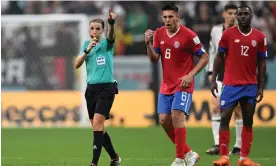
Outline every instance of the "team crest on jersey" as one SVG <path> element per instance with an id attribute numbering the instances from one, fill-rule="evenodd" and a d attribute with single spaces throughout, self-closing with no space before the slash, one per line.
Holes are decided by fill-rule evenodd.
<path id="1" fill-rule="evenodd" d="M 180 43 L 177 41 L 174 42 L 174 47 L 177 48 L 181 47 L 180 46 Z"/>
<path id="2" fill-rule="evenodd" d="M 253 47 L 256 47 L 257 45 L 257 41 L 256 40 L 252 40 L 251 44 L 252 44 Z"/>

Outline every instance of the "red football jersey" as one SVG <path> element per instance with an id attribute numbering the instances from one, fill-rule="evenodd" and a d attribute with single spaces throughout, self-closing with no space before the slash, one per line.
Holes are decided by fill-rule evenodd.
<path id="1" fill-rule="evenodd" d="M 238 85 L 257 84 L 257 64 L 258 56 L 263 57 L 267 57 L 266 43 L 266 39 L 264 34 L 257 30 L 252 28 L 249 34 L 244 34 L 239 30 L 238 26 L 235 26 L 226 30 L 222 35 L 221 39 L 219 43 L 219 49 L 218 51 L 222 52 L 226 52 L 225 59 L 225 69 L 223 83 L 225 85 Z"/>
<path id="2" fill-rule="evenodd" d="M 187 92 L 192 93 L 194 89 L 194 80 L 189 88 L 183 89 L 180 87 L 181 82 L 180 78 L 188 74 L 194 67 L 194 59 L 193 55 L 195 54 L 199 56 L 205 52 L 204 48 L 196 34 L 188 28 L 182 25 L 181 25 L 175 34 L 168 36 L 167 30 L 165 26 L 159 28 L 155 31 L 153 47 L 154 47 L 155 51 L 161 55 L 162 66 L 163 72 L 163 77 L 160 89 L 160 93 L 165 94 L 172 94 L 178 91 L 183 91 Z"/>

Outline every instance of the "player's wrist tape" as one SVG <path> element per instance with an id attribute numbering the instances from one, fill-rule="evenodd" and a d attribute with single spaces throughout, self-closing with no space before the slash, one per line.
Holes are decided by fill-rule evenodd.
<path id="1" fill-rule="evenodd" d="M 108 18 L 108 23 L 112 25 L 115 24 L 115 20 L 110 18 Z"/>
<path id="2" fill-rule="evenodd" d="M 87 47 L 84 51 L 84 53 L 89 54 L 90 51 L 88 51 Z"/>

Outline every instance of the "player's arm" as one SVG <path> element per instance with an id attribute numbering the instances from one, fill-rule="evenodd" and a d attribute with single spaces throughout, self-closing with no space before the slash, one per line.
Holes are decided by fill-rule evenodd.
<path id="1" fill-rule="evenodd" d="M 223 32 L 221 39 L 220 39 L 218 48 L 217 53 L 214 60 L 213 69 L 212 75 L 211 82 L 216 82 L 216 79 L 219 72 L 223 63 L 224 59 L 225 56 L 224 56 L 228 49 L 228 38 L 229 34 L 228 31 L 224 31 L 226 32 Z"/>
<path id="2" fill-rule="evenodd" d="M 109 9 L 109 15 L 108 22 L 108 26 L 107 39 L 110 41 L 114 41 L 115 39 L 115 30 L 114 26 L 115 22 L 116 14 L 111 12 L 111 9 Z"/>
<path id="3" fill-rule="evenodd" d="M 213 65 L 213 69 L 211 81 L 212 82 L 216 81 L 217 76 L 220 70 L 221 70 L 221 66 L 222 66 L 224 60 L 224 56 L 225 52 L 221 51 L 221 52 L 218 51 L 217 55 L 215 57 Z"/>
<path id="4" fill-rule="evenodd" d="M 225 52 L 219 49 L 221 51 L 218 51 L 216 56 L 215 57 L 213 66 L 213 70 L 211 80 L 211 89 L 212 95 L 216 98 L 215 90 L 218 94 L 218 91 L 216 79 L 218 74 L 221 69 L 221 67 L 223 64 Z"/>
<path id="5" fill-rule="evenodd" d="M 265 81 L 266 65 L 266 58 L 264 57 L 259 57 L 258 60 L 258 81 L 259 89 L 262 89 L 263 90 L 265 85 Z"/>
<path id="6" fill-rule="evenodd" d="M 212 76 L 211 81 L 211 91 L 213 96 L 216 97 L 215 91 L 218 92 L 216 80 L 218 74 L 221 69 L 222 65 L 223 65 L 224 57 L 226 56 L 224 56 L 227 51 L 228 47 L 228 34 L 225 30 L 225 32 L 223 32 L 221 39 L 219 42 L 218 52 L 217 53 L 214 60 Z"/>
<path id="7" fill-rule="evenodd" d="M 182 88 L 186 88 L 190 87 L 190 86 L 194 79 L 194 76 L 198 74 L 206 65 L 208 62 L 208 55 L 205 50 L 203 45 L 202 44 L 199 39 L 194 32 L 191 32 L 191 35 L 189 43 L 190 47 L 195 55 L 199 56 L 200 58 L 197 64 L 190 73 L 178 79 L 182 80 L 181 81 L 181 86 Z"/>
<path id="8" fill-rule="evenodd" d="M 85 60 L 87 56 L 87 55 L 96 44 L 96 41 L 92 39 L 91 39 L 89 44 L 87 48 L 85 48 L 85 43 L 83 44 L 82 49 L 79 55 L 76 59 L 74 63 L 75 70 L 76 69 L 77 69 L 82 65 Z"/>
<path id="9" fill-rule="evenodd" d="M 208 63 L 209 60 L 207 52 L 206 52 L 204 47 L 202 43 L 200 41 L 198 37 L 195 33 L 192 33 L 191 36 L 191 42 L 190 40 L 191 47 L 193 51 L 193 52 L 196 56 L 200 57 L 198 62 L 194 68 L 189 74 L 190 75 L 193 77 L 199 73 Z"/>
<path id="10" fill-rule="evenodd" d="M 147 54 L 149 58 L 152 61 L 150 62 L 156 63 L 158 62 L 160 55 L 159 43 L 157 37 L 157 33 L 153 33 L 155 32 L 149 29 L 145 32 L 145 42 L 147 50 Z M 154 36 L 154 41 L 153 39 Z"/>
<path id="11" fill-rule="evenodd" d="M 260 98 L 256 101 L 259 102 L 262 100 L 263 96 L 263 92 L 265 84 L 265 80 L 266 66 L 267 49 L 266 48 L 266 39 L 264 38 L 263 38 L 261 43 L 260 41 L 260 45 L 258 49 L 258 90 L 259 88 L 258 93 L 258 97 Z"/>
<path id="12" fill-rule="evenodd" d="M 198 62 L 194 68 L 189 74 L 190 75 L 194 77 L 196 75 L 206 66 L 209 60 L 208 61 L 208 56 L 207 52 L 204 52 L 201 56 L 200 54 L 200 58 Z"/>

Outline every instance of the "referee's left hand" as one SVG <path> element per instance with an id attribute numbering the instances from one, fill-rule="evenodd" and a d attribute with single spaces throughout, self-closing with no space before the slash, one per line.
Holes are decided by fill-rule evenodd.
<path id="1" fill-rule="evenodd" d="M 111 8 L 109 8 L 109 19 L 114 20 L 115 20 L 116 16 L 116 14 L 111 11 Z"/>
<path id="2" fill-rule="evenodd" d="M 189 75 L 186 75 L 178 79 L 182 80 L 181 83 L 181 87 L 184 89 L 190 87 L 191 83 L 192 85 L 193 80 L 193 76 L 188 74 Z"/>

